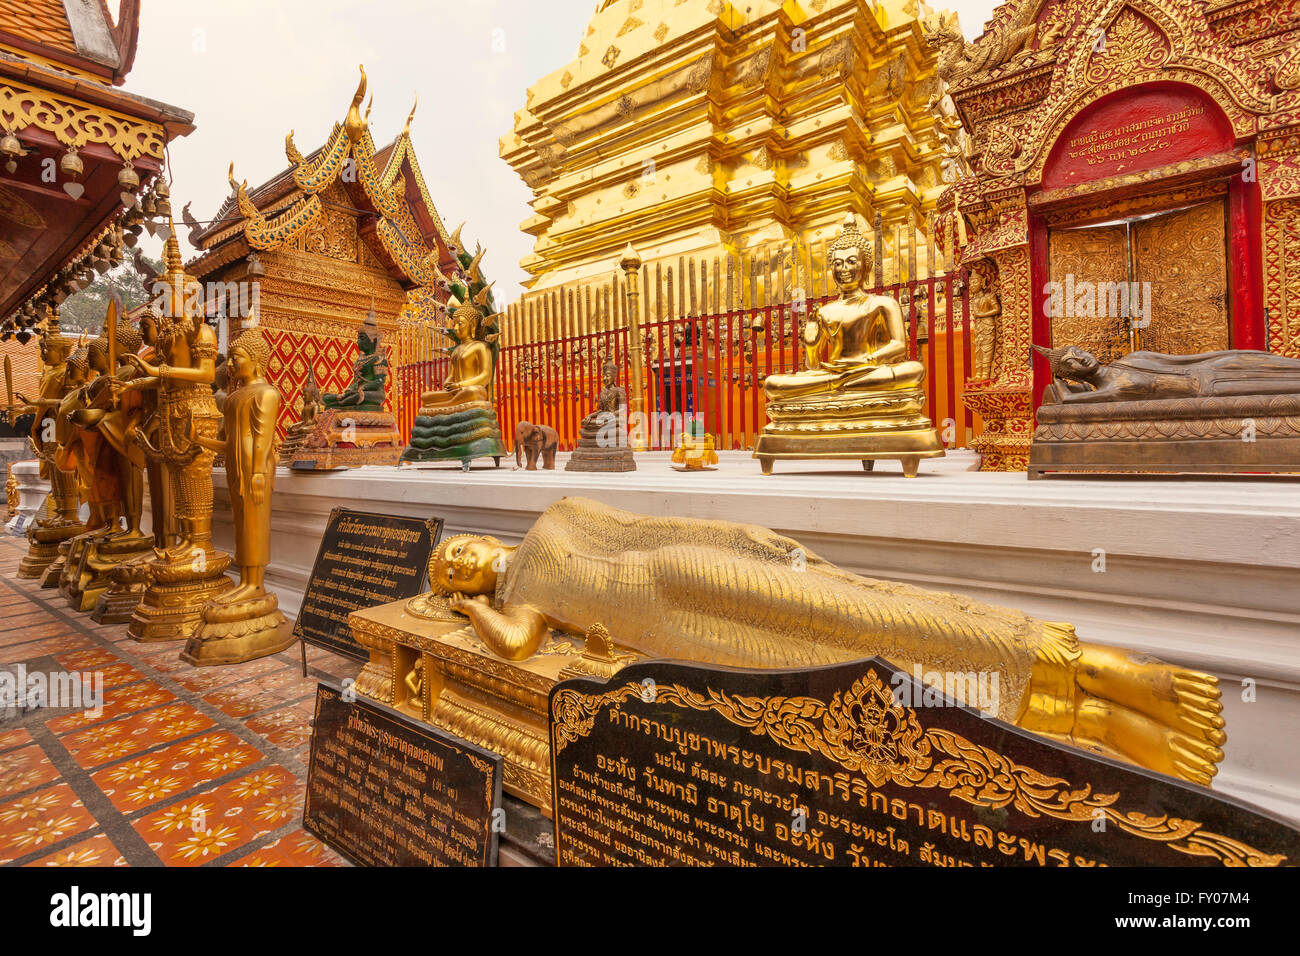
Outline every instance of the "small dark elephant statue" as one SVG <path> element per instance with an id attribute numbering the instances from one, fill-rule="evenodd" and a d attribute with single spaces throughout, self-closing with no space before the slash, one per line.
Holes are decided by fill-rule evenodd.
<path id="1" fill-rule="evenodd" d="M 525 451 L 527 462 L 525 470 L 537 470 L 539 455 L 544 469 L 555 470 L 555 457 L 558 445 L 558 434 L 554 428 L 546 425 L 536 425 L 522 420 L 516 425 L 514 447 L 517 467 L 520 463 L 520 451 Z"/>

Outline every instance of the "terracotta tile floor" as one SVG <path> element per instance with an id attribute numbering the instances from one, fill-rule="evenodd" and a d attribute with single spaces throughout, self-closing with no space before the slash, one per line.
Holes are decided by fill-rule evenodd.
<path id="1" fill-rule="evenodd" d="M 103 712 L 41 709 L 0 711 L 0 864 L 34 866 L 293 866 L 346 865 L 342 859 L 301 828 L 301 815 L 316 682 L 356 676 L 358 665 L 315 648 L 308 650 L 310 677 L 303 679 L 298 648 L 242 665 L 198 669 L 179 661 L 180 643 L 137 643 L 126 635 L 126 625 L 101 626 L 68 608 L 58 591 L 14 576 L 26 548 L 26 540 L 0 536 L 0 670 L 23 664 L 29 672 L 80 672 L 88 687 L 104 687 Z"/>

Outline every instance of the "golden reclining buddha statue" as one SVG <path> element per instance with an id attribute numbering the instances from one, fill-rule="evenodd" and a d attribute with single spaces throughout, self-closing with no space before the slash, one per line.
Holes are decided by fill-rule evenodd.
<path id="1" fill-rule="evenodd" d="M 839 290 L 839 298 L 817 307 L 803 329 L 805 369 L 796 373 L 768 375 L 763 384 L 769 421 L 757 440 L 753 457 L 759 459 L 764 474 L 770 474 L 775 459 L 861 459 L 868 471 L 879 458 L 899 458 L 906 476 L 915 478 L 920 458 L 941 457 L 945 453 L 931 421 L 923 414 L 925 365 L 909 356 L 906 323 L 899 303 L 890 296 L 870 293 L 864 287 L 872 259 L 872 246 L 854 214 L 847 215 L 841 232 L 828 249 L 827 266 Z"/>
<path id="2" fill-rule="evenodd" d="M 430 582 L 451 610 L 465 616 L 490 656 L 518 663 L 545 652 L 554 630 L 576 638 L 607 633 L 613 645 L 644 657 L 754 668 L 798 668 L 880 657 L 902 669 L 997 673 L 1001 690 L 995 715 L 1028 731 L 1207 786 L 1223 758 L 1224 724 L 1216 677 L 1113 647 L 1079 641 L 1071 625 L 1039 621 L 1023 613 L 961 597 L 846 573 L 781 534 L 758 526 L 721 521 L 635 515 L 584 498 L 565 498 L 548 507 L 516 548 L 481 535 L 455 535 L 440 543 L 430 562 Z"/>

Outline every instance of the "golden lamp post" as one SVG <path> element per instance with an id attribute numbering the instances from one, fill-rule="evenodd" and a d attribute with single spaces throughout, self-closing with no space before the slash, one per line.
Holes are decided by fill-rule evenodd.
<path id="1" fill-rule="evenodd" d="M 638 304 L 637 277 L 642 263 L 640 256 L 629 243 L 624 251 L 619 264 L 625 274 L 627 285 L 628 328 L 631 370 L 631 389 L 630 406 L 635 426 L 631 429 L 630 444 L 634 452 L 648 451 L 646 432 L 647 424 L 644 412 L 644 354 Z"/>

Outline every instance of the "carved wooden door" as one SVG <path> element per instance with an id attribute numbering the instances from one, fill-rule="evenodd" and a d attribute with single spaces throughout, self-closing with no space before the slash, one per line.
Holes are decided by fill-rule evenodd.
<path id="1" fill-rule="evenodd" d="M 1104 365 L 1130 352 L 1130 333 L 1127 319 L 1119 315 L 1108 315 L 1106 308 L 1098 308 L 1095 291 L 1100 283 L 1128 283 L 1130 267 L 1127 224 L 1120 223 L 1078 228 L 1054 229 L 1049 234 L 1049 274 L 1052 284 L 1051 344 L 1057 347 L 1071 345 L 1080 347 L 1094 354 Z"/>
<path id="2" fill-rule="evenodd" d="M 1218 200 L 1133 223 L 1132 238 L 1136 281 L 1151 284 L 1151 313 L 1149 325 L 1138 333 L 1138 345 L 1145 350 L 1177 354 L 1190 354 L 1229 348 L 1229 318 L 1224 201 Z"/>
<path id="3" fill-rule="evenodd" d="M 1049 236 L 1049 277 L 1052 281 L 1051 338 L 1052 346 L 1076 345 L 1094 354 L 1104 365 L 1136 348 L 1175 354 L 1187 354 L 1230 348 L 1225 204 L 1223 199 L 1185 208 L 1092 226 L 1051 229 Z"/>

